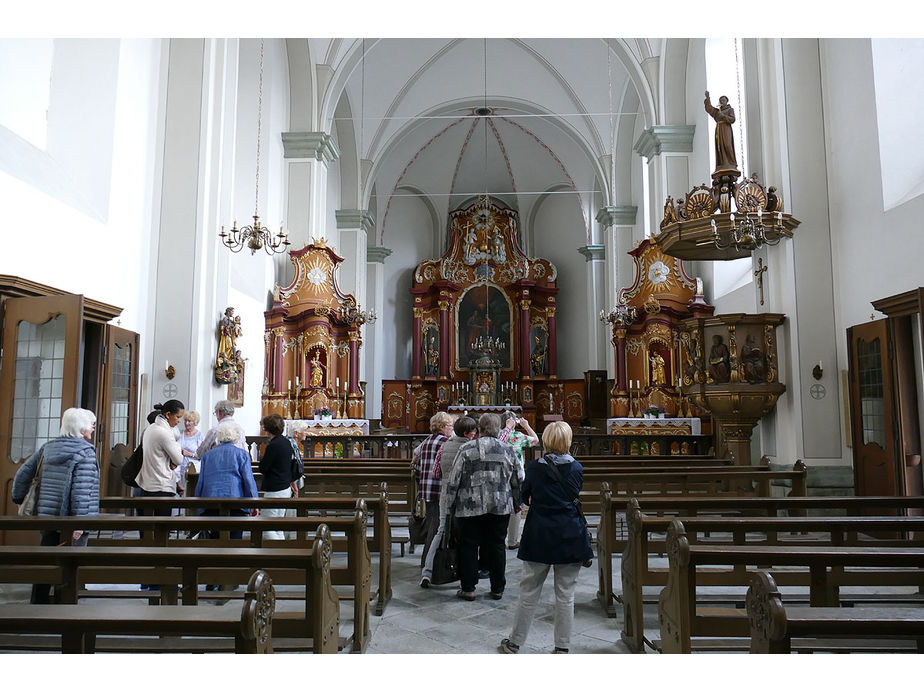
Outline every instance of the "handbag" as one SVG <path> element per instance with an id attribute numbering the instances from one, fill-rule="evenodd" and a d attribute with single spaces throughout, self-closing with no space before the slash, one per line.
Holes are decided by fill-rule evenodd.
<path id="1" fill-rule="evenodd" d="M 44 454 L 42 453 L 29 488 L 23 500 L 18 509 L 18 515 L 29 516 L 34 516 L 38 514 L 38 503 Z"/>
<path id="2" fill-rule="evenodd" d="M 447 518 L 444 532 L 438 545 L 435 549 L 432 568 L 431 584 L 440 585 L 454 582 L 459 579 L 458 570 L 458 542 L 456 538 L 454 515 L 450 514 Z"/>
<path id="3" fill-rule="evenodd" d="M 593 539 L 585 516 L 583 512 L 582 504 L 578 496 L 572 496 L 570 500 L 576 509 L 587 535 L 588 540 L 592 551 L 593 543 Z M 571 494 L 554 462 L 545 456 L 546 462 L 549 468 L 550 468 L 565 491 L 567 495 L 571 496 Z M 592 559 L 587 559 L 580 564 L 584 567 L 592 567 Z"/>
<path id="4" fill-rule="evenodd" d="M 408 522 L 410 543 L 416 545 L 425 545 L 427 536 L 426 517 L 423 500 L 419 497 L 415 504 L 414 511 L 410 517 Z"/>
<path id="5" fill-rule="evenodd" d="M 130 456 L 122 465 L 120 469 L 120 476 L 124 484 L 131 487 L 137 488 L 136 476 L 140 473 L 143 461 L 143 453 L 142 444 L 139 444 Z"/>
<path id="6" fill-rule="evenodd" d="M 292 468 L 291 472 L 292 480 L 296 482 L 296 487 L 301 490 L 304 486 L 304 463 L 302 459 L 296 443 L 293 439 L 289 438 L 290 444 L 292 448 L 292 459 L 291 457 Z"/>

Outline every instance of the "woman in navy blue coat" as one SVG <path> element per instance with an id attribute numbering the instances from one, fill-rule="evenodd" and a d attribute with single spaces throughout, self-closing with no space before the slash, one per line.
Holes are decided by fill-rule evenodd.
<path id="1" fill-rule="evenodd" d="M 554 626 L 555 653 L 568 653 L 572 627 L 574 592 L 581 564 L 594 556 L 583 520 L 571 500 L 580 494 L 583 482 L 583 467 L 569 453 L 572 437 L 571 426 L 561 421 L 552 423 L 543 431 L 542 442 L 546 452 L 544 457 L 529 464 L 521 491 L 521 499 L 529 508 L 518 552 L 522 564 L 519 600 L 511 634 L 501 642 L 501 651 L 515 655 L 525 641 L 549 571 L 553 568 L 555 597 Z M 558 471 L 561 479 L 554 472 L 551 465 Z"/>

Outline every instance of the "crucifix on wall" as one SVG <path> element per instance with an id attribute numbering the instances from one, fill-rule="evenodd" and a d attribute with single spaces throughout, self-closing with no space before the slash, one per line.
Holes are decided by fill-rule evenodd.
<path id="1" fill-rule="evenodd" d="M 763 274 L 767 271 L 768 267 L 763 265 L 763 261 L 762 258 L 759 258 L 759 262 L 758 269 L 754 271 L 753 275 L 757 278 L 757 282 L 760 293 L 760 305 L 763 306 L 764 304 L 763 279 Z"/>

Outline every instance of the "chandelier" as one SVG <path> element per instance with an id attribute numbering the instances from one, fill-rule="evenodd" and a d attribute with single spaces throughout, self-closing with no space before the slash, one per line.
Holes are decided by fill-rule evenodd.
<path id="1" fill-rule="evenodd" d="M 256 155 L 256 173 L 254 221 L 252 225 L 238 228 L 236 219 L 228 233 L 223 225 L 219 234 L 223 244 L 233 252 L 238 252 L 247 246 L 251 251 L 252 255 L 261 248 L 269 255 L 284 252 L 290 244 L 288 237 L 281 225 L 279 232 L 274 236 L 271 230 L 261 224 L 258 212 L 259 200 L 259 188 L 262 123 L 262 105 L 264 50 L 264 40 L 261 38 L 258 96 L 257 138 Z"/>
<path id="2" fill-rule="evenodd" d="M 634 322 L 637 316 L 637 311 L 636 307 L 620 303 L 613 309 L 608 312 L 601 310 L 599 316 L 601 322 L 613 324 L 618 327 L 624 327 Z"/>
<path id="3" fill-rule="evenodd" d="M 372 324 L 377 320 L 378 316 L 374 309 L 369 311 L 361 310 L 356 306 L 352 305 L 340 307 L 337 311 L 337 316 L 340 321 L 346 324 L 360 326 L 364 324 Z"/>
<path id="4" fill-rule="evenodd" d="M 480 335 L 470 343 L 470 350 L 474 352 L 480 352 L 482 355 L 492 357 L 499 353 L 504 351 L 506 347 L 506 343 L 499 338 L 484 335 Z"/>
<path id="5" fill-rule="evenodd" d="M 782 212 L 771 213 L 764 216 L 762 208 L 755 212 L 738 213 L 737 218 L 734 213 L 729 213 L 727 225 L 721 218 L 723 215 L 714 215 L 711 220 L 712 238 L 716 248 L 723 250 L 733 246 L 737 250 L 752 251 L 766 245 L 775 246 L 784 238 L 792 238 L 792 231 L 784 225 Z M 720 218 L 721 225 L 716 223 L 716 216 Z"/>

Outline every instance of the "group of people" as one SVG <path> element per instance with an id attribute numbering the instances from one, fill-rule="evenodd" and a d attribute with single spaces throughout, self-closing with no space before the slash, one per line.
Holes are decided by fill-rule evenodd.
<path id="1" fill-rule="evenodd" d="M 569 453 L 573 433 L 566 422 L 553 422 L 543 431 L 542 442 L 545 454 L 535 461 L 523 453 L 540 441 L 526 420 L 507 410 L 502 417 L 491 413 L 482 414 L 476 423 L 471 417 L 461 416 L 454 421 L 445 411 L 435 414 L 430 421 L 431 434 L 415 449 L 412 461 L 418 492 L 425 504 L 426 541 L 423 550 L 419 587 L 430 588 L 435 557 L 446 531 L 456 535 L 460 587 L 455 596 L 466 601 L 475 601 L 475 587 L 480 578 L 489 579 L 489 599 L 502 600 L 506 585 L 506 549 L 518 549 L 517 556 L 522 562 L 519 600 L 510 636 L 501 641 L 500 650 L 514 655 L 526 640 L 547 574 L 554 570 L 555 610 L 555 653 L 568 653 L 573 619 L 574 592 L 580 567 L 594 556 L 584 520 L 574 502 L 583 486 L 583 468 Z M 522 538 L 518 538 L 523 514 Z"/>
<path id="2" fill-rule="evenodd" d="M 552 422 L 541 435 L 545 456 L 535 460 L 523 453 L 540 441 L 527 422 L 512 413 L 482 415 L 477 422 L 467 415 L 454 419 L 443 411 L 430 419 L 431 434 L 415 450 L 413 462 L 418 488 L 426 507 L 427 541 L 423 551 L 420 587 L 430 587 L 435 552 L 447 530 L 458 535 L 459 598 L 473 602 L 478 579 L 489 578 L 491 599 L 502 600 L 506 585 L 506 549 L 516 550 L 522 563 L 519 601 L 511 634 L 499 645 L 502 651 L 515 654 L 526 639 L 548 572 L 554 570 L 555 608 L 555 652 L 568 652 L 573 614 L 573 597 L 579 569 L 593 555 L 587 531 L 573 502 L 582 488 L 583 468 L 569 453 L 572 433 L 566 422 Z M 199 473 L 195 497 L 257 498 L 258 492 L 242 427 L 234 419 L 234 404 L 223 399 L 214 408 L 218 424 L 203 435 L 197 428 L 201 417 L 177 399 L 154 405 L 141 441 L 142 465 L 135 479 L 135 496 L 172 497 L 185 493 L 185 470 L 192 464 Z M 51 516 L 85 516 L 99 513 L 100 475 L 93 439 L 97 417 L 88 409 L 72 408 L 63 412 L 59 436 L 47 442 L 25 461 L 13 480 L 12 501 L 21 505 L 38 473 L 40 481 L 37 514 Z M 304 424 L 295 424 L 287 437 L 283 418 L 273 413 L 260 421 L 269 439 L 259 464 L 263 496 L 277 498 L 297 496 L 304 468 L 299 450 L 308 430 Z M 31 603 L 49 603 L 50 585 L 33 585 Z M 58 545 L 63 540 L 58 531 L 41 531 L 42 546 Z M 69 539 L 75 545 L 86 545 L 88 534 L 78 530 Z M 265 516 L 284 516 L 284 508 L 263 510 Z M 268 538 L 285 539 L 284 532 L 270 532 Z M 170 515 L 168 507 L 154 511 L 156 515 Z M 241 510 L 236 513 L 256 515 L 258 510 Z M 218 510 L 202 510 L 203 514 L 217 514 Z M 520 539 L 521 515 L 526 515 Z"/>

